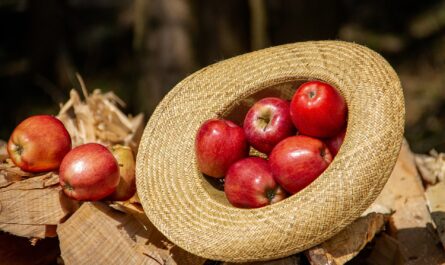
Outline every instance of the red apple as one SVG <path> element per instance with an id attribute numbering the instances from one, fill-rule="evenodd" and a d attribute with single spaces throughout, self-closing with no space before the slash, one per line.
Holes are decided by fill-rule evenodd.
<path id="1" fill-rule="evenodd" d="M 321 138 L 332 137 L 339 133 L 346 123 L 347 113 L 347 107 L 344 99 L 331 85 L 318 81 L 311 81 L 303 84 L 298 88 L 292 99 L 290 106 L 290 114 L 293 122 L 300 134 Z"/>
<path id="2" fill-rule="evenodd" d="M 136 191 L 135 174 L 135 161 L 134 156 L 132 151 L 130 147 L 120 145 L 116 145 L 111 148 L 111 150 L 118 163 L 120 176 L 120 180 L 118 185 L 115 190 L 109 197 L 110 200 L 117 201 L 125 201 L 129 199 L 134 195 Z"/>
<path id="3" fill-rule="evenodd" d="M 249 147 L 243 129 L 234 123 L 227 120 L 211 119 L 202 124 L 196 136 L 195 145 L 195 149 L 197 158 L 198 166 L 201 172 L 211 177 L 220 178 L 224 177 L 229 167 L 235 162 L 248 155 Z"/>
<path id="4" fill-rule="evenodd" d="M 306 136 L 299 135 L 295 136 L 289 137 L 277 144 L 270 154 L 269 161 L 273 175 L 277 182 L 287 191 L 292 194 L 294 194 L 306 187 L 322 173 L 328 166 L 332 160 L 330 152 L 322 141 Z"/>
<path id="5" fill-rule="evenodd" d="M 327 139 L 324 141 L 326 145 L 330 151 L 332 156 L 335 157 L 337 154 L 344 140 L 346 129 L 343 129 L 342 131 L 335 136 Z"/>
<path id="6" fill-rule="evenodd" d="M 273 177 L 269 163 L 265 159 L 257 157 L 249 157 L 238 161 L 232 165 L 229 169 L 225 179 L 224 190 L 228 200 L 233 206 L 241 208 L 256 208 L 261 207 L 281 201 L 286 197 L 286 193 L 276 182 Z"/>
<path id="7" fill-rule="evenodd" d="M 295 130 L 290 115 L 290 105 L 288 101 L 274 97 L 267 98 L 264 98 L 255 103 L 249 110 L 245 118 L 243 127 L 248 141 L 251 145 L 253 147 L 259 151 L 268 154 L 272 150 L 275 145 L 285 138 L 294 134 Z"/>
<path id="8" fill-rule="evenodd" d="M 112 153 L 103 145 L 95 143 L 89 143 L 73 148 L 64 158 L 61 164 L 59 172 L 60 178 L 60 183 L 66 195 L 72 199 L 84 201 L 89 200 L 93 201 L 102 199 L 114 192 L 119 182 L 119 169 L 118 164 Z"/>
<path id="9" fill-rule="evenodd" d="M 8 153 L 13 162 L 24 171 L 35 172 L 41 172 L 54 170 L 58 168 L 63 158 L 71 150 L 71 139 L 69 134 L 62 122 L 53 116 L 47 115 L 36 115 L 28 118 L 23 121 L 15 128 L 10 137 L 7 147 Z"/>

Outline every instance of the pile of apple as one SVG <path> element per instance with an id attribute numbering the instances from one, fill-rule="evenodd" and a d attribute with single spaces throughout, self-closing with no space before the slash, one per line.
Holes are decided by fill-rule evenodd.
<path id="1" fill-rule="evenodd" d="M 24 171 L 36 173 L 59 170 L 60 183 L 65 194 L 72 199 L 83 201 L 92 201 L 104 199 L 118 201 L 129 200 L 135 193 L 135 165 L 132 150 L 128 147 L 117 145 L 113 147 L 111 151 L 106 147 L 97 143 L 87 143 L 71 149 L 71 138 L 63 123 L 54 116 L 46 115 L 38 115 L 27 118 L 16 127 L 11 135 L 7 145 L 7 151 L 13 163 Z"/>
<path id="2" fill-rule="evenodd" d="M 212 119 L 203 123 L 199 129 L 195 141 L 195 148 L 198 166 L 201 172 L 208 176 L 219 179 L 224 179 L 224 191 L 228 200 L 233 206 L 243 208 L 256 208 L 275 203 L 284 199 L 289 195 L 295 194 L 303 189 L 316 179 L 329 165 L 339 150 L 344 138 L 347 119 L 347 108 L 344 98 L 331 85 L 318 81 L 311 81 L 303 84 L 297 89 L 290 102 L 284 99 L 273 97 L 264 98 L 256 102 L 247 112 L 242 128 L 230 120 L 218 119 Z M 249 157 L 250 146 L 266 155 L 267 159 L 259 157 Z"/>

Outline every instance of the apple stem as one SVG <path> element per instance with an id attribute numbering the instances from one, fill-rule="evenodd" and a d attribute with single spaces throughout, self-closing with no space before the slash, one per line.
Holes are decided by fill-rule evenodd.
<path id="1" fill-rule="evenodd" d="M 73 191 L 74 189 L 74 187 L 67 182 L 66 181 L 65 185 L 62 186 L 62 188 L 68 190 L 69 191 Z"/>
<path id="2" fill-rule="evenodd" d="M 266 131 L 268 124 L 269 126 L 270 119 L 268 118 L 258 117 L 257 119 L 261 121 L 261 125 L 263 125 L 263 131 Z"/>
<path id="3" fill-rule="evenodd" d="M 316 92 L 312 90 L 310 91 L 309 92 L 309 98 L 311 99 L 315 97 L 316 93 Z"/>
<path id="4" fill-rule="evenodd" d="M 326 149 L 322 148 L 321 147 L 320 152 L 321 157 L 323 157 L 324 158 L 326 154 L 325 150 Z"/>

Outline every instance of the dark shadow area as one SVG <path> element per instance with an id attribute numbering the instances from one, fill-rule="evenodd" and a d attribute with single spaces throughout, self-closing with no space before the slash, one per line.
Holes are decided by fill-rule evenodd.
<path id="1" fill-rule="evenodd" d="M 379 234 L 369 243 L 365 247 L 357 256 L 346 264 L 351 265 L 399 265 L 408 264 L 412 265 L 441 264 L 445 263 L 445 253 L 435 230 L 430 223 L 428 226 L 423 228 L 421 227 L 402 229 L 398 230 L 393 237 L 385 232 Z M 439 214 L 444 218 L 445 214 L 443 212 Z"/>
<path id="2" fill-rule="evenodd" d="M 33 265 L 57 265 L 57 259 L 60 255 L 59 242 L 57 238 L 49 238 L 38 240 L 35 246 L 31 245 L 30 239 L 11 235 L 0 231 L 0 255 L 1 259 L 0 263 L 3 265 L 20 265 L 24 264 Z"/>

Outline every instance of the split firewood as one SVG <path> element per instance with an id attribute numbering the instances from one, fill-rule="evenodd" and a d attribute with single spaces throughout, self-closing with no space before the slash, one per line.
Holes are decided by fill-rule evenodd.
<path id="1" fill-rule="evenodd" d="M 405 141 L 400 152 L 398 160 L 392 173 L 387 183 L 378 198 L 374 203 L 388 209 L 394 211 L 389 220 L 389 226 L 388 233 L 400 243 L 400 250 L 405 264 L 442 264 L 439 262 L 445 262 L 445 252 L 438 245 L 439 239 L 432 227 L 432 220 L 428 210 L 421 179 L 416 168 L 414 157 L 406 141 Z"/>
<path id="2" fill-rule="evenodd" d="M 416 164 L 424 180 L 427 184 L 425 195 L 428 203 L 428 207 L 430 214 L 435 226 L 436 230 L 445 250 L 445 154 L 432 150 L 429 155 L 416 155 Z"/>
<path id="3" fill-rule="evenodd" d="M 428 207 L 431 214 L 432 219 L 434 222 L 435 226 L 443 247 L 445 251 L 445 181 L 442 181 L 434 185 L 428 187 L 425 194 L 428 202 Z"/>
<path id="4" fill-rule="evenodd" d="M 56 235 L 54 232 L 54 227 L 71 213 L 74 207 L 71 205 L 72 201 L 65 199 L 58 182 L 58 175 L 51 173 L 40 175 L 16 182 L 12 182 L 8 185 L 0 188 L 0 229 L 15 235 L 31 238 L 42 238 Z"/>
<path id="5" fill-rule="evenodd" d="M 431 150 L 429 155 L 418 154 L 415 157 L 416 164 L 419 170 L 424 181 L 428 184 L 433 185 L 439 181 L 445 181 L 445 153 L 439 153 L 435 150 Z"/>
<path id="6" fill-rule="evenodd" d="M 12 163 L 6 152 L 6 142 L 0 141 L 0 230 L 6 231 L 13 234 L 26 237 L 41 238 L 49 236 L 56 236 L 54 227 L 76 210 L 79 204 L 67 198 L 60 189 L 58 175 L 51 172 L 44 174 L 36 174 L 23 171 Z M 84 101 L 75 90 L 71 91 L 69 100 L 62 106 L 58 117 L 64 123 L 72 138 L 73 147 L 88 142 L 98 142 L 108 146 L 118 143 L 131 147 L 135 153 L 143 130 L 143 115 L 139 114 L 135 117 L 124 115 L 117 106 L 125 106 L 124 102 L 111 92 L 105 93 L 95 90 L 92 94 L 88 94 L 81 78 L 79 77 L 83 93 Z"/>
<path id="7" fill-rule="evenodd" d="M 340 265 L 344 264 L 358 254 L 365 246 L 369 242 L 373 239 L 375 235 L 381 231 L 384 227 L 386 216 L 379 213 L 371 213 L 366 216 L 361 217 L 348 226 L 330 239 L 317 246 L 305 251 L 305 254 L 311 265 L 323 265 L 327 264 Z"/>
<path id="8" fill-rule="evenodd" d="M 73 264 L 170 264 L 203 264 L 205 260 L 182 251 L 182 255 L 177 257 L 173 250 L 174 246 L 165 239 L 153 226 L 149 227 L 143 225 L 132 215 L 117 211 L 100 202 L 92 203 L 86 202 L 64 223 L 58 226 L 58 232 L 62 257 L 66 265 Z M 100 242 L 100 249 L 97 248 L 97 242 Z"/>

